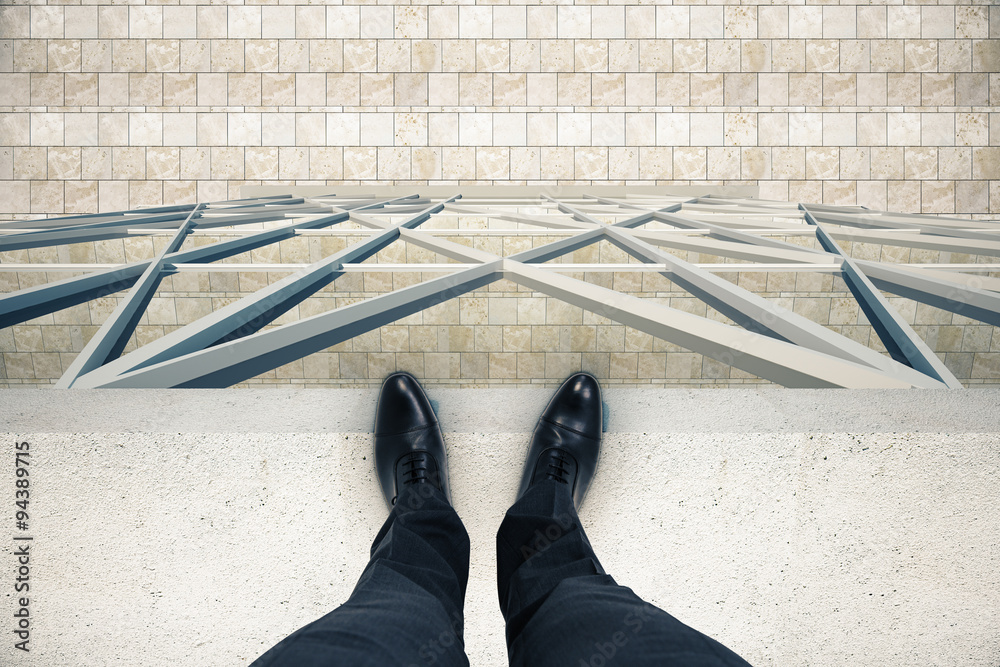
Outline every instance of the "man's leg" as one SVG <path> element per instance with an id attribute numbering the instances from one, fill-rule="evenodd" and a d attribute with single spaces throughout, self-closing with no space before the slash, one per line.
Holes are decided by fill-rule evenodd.
<path id="1" fill-rule="evenodd" d="M 501 610 L 505 618 L 510 665 L 598 667 L 614 663 L 632 666 L 672 665 L 688 667 L 748 667 L 746 662 L 725 647 L 637 597 L 630 589 L 620 586 L 603 570 L 580 524 L 577 510 L 596 471 L 602 435 L 602 405 L 598 380 L 582 372 L 570 377 L 557 391 L 542 414 L 532 436 L 518 496 L 501 525 L 497 538 L 498 588 Z"/>
<path id="2" fill-rule="evenodd" d="M 392 508 L 372 547 L 370 560 L 349 600 L 333 612 L 294 633 L 263 655 L 254 666 L 309 667 L 323 665 L 398 667 L 422 665 L 469 666 L 464 651 L 462 611 L 468 576 L 470 548 L 468 534 L 451 504 L 445 443 L 430 402 L 416 378 L 406 373 L 396 373 L 386 378 L 379 396 L 374 429 L 374 464 L 386 503 Z"/>
<path id="3" fill-rule="evenodd" d="M 600 667 L 616 664 L 640 667 L 668 665 L 679 667 L 745 667 L 749 664 L 729 649 L 638 597 L 631 589 L 618 585 L 604 570 L 593 551 L 566 486 L 552 480 L 534 484 L 508 511 L 497 536 L 498 582 L 500 604 L 507 626 L 508 653 L 511 665 L 587 667 Z"/>
<path id="4" fill-rule="evenodd" d="M 347 666 L 408 667 L 412 665 L 468 666 L 463 637 L 463 604 L 469 568 L 469 538 L 462 522 L 441 491 L 430 484 L 408 486 L 401 492 L 394 507 L 372 545 L 371 558 L 349 600 L 335 610 L 287 637 L 253 663 L 254 667 L 278 666 L 300 667 L 343 665 Z"/>

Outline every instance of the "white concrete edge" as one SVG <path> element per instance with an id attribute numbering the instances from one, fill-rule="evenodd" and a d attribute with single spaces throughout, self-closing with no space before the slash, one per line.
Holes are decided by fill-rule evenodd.
<path id="1" fill-rule="evenodd" d="M 767 389 L 671 389 L 605 388 L 604 398 L 610 410 L 607 431 L 622 433 L 687 433 L 849 432 L 856 433 L 919 432 L 1000 433 L 1000 389 L 944 390 Z M 378 389 L 326 389 L 268 388 L 264 389 L 178 390 L 149 389 L 91 390 L 8 389 L 0 391 L 0 431 L 43 433 L 89 432 L 94 433 L 129 432 L 278 433 L 371 432 Z M 459 433 L 529 433 L 551 394 L 552 388 L 441 389 L 428 385 L 428 394 L 435 400 L 443 431 Z"/>

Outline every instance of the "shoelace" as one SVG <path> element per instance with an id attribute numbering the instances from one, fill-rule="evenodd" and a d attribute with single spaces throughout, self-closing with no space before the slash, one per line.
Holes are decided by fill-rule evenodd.
<path id="1" fill-rule="evenodd" d="M 546 474 L 547 478 L 565 484 L 569 483 L 567 477 L 568 469 L 563 466 L 569 462 L 559 450 L 555 450 L 550 456 L 548 461 Z"/>
<path id="2" fill-rule="evenodd" d="M 399 463 L 402 468 L 402 482 L 403 486 L 421 483 L 431 483 L 428 473 L 427 452 L 409 452 Z M 398 495 L 391 499 L 391 504 L 395 505 L 398 498 Z"/>
<path id="3" fill-rule="evenodd" d="M 408 485 L 428 482 L 428 471 L 426 455 L 424 452 L 411 452 L 400 462 L 403 467 L 403 484 Z"/>

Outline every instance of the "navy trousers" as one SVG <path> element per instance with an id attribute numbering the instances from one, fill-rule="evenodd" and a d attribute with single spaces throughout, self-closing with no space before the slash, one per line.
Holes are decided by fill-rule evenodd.
<path id="1" fill-rule="evenodd" d="M 644 601 L 606 574 L 588 541 L 566 486 L 553 481 L 533 485 L 509 510 L 497 534 L 498 589 L 500 605 L 505 621 L 510 665 L 585 667 L 625 666 L 748 667 L 748 663 L 721 644 Z M 462 611 L 468 576 L 469 538 L 458 516 L 439 490 L 425 484 L 406 487 L 373 543 L 370 561 L 348 601 L 327 615 L 291 634 L 254 662 L 253 666 L 309 667 L 351 665 L 379 667 L 469 666 L 464 650 Z"/>

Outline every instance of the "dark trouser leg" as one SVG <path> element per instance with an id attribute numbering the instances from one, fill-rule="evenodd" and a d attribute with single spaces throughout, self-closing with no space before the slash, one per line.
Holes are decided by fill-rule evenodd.
<path id="1" fill-rule="evenodd" d="M 567 487 L 552 480 L 535 484 L 509 509 L 497 535 L 498 585 L 501 610 L 507 623 L 508 652 L 511 665 L 593 667 L 617 664 L 630 667 L 659 666 L 747 667 L 748 663 L 727 648 L 639 598 L 628 588 L 619 586 L 601 567 L 583 530 Z"/>
<path id="2" fill-rule="evenodd" d="M 336 666 L 408 667 L 414 665 L 468 666 L 463 639 L 463 605 L 468 576 L 470 544 L 468 535 L 459 517 L 440 491 L 429 484 L 419 484 L 405 488 L 373 543 L 370 561 L 348 601 L 330 613 L 287 637 L 253 663 L 254 667 L 277 666 L 299 667 Z"/>

